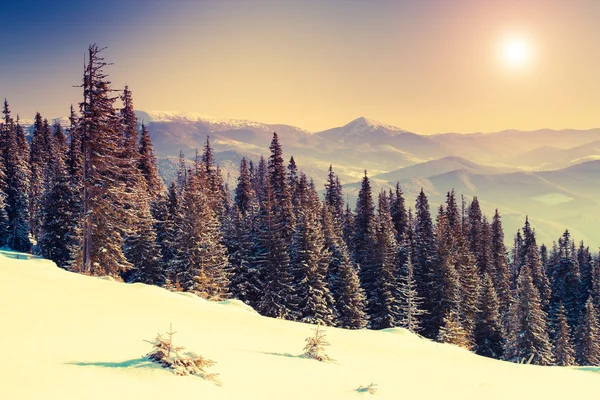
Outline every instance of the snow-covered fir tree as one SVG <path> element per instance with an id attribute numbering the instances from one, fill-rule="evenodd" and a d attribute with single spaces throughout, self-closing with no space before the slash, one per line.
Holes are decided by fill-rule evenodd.
<path id="1" fill-rule="evenodd" d="M 49 123 L 47 119 L 43 119 L 39 112 L 35 117 L 34 128 L 31 141 L 30 158 L 31 178 L 30 182 L 29 203 L 30 229 L 35 239 L 39 241 L 42 215 L 41 214 L 41 201 L 44 191 L 45 172 L 50 170 L 50 155 L 54 153 L 54 143 Z"/>
<path id="2" fill-rule="evenodd" d="M 561 304 L 558 310 L 558 312 L 555 330 L 553 342 L 553 352 L 555 360 L 555 364 L 561 366 L 568 366 L 575 365 L 575 353 L 571 337 L 571 330 L 566 318 L 564 306 Z"/>
<path id="3" fill-rule="evenodd" d="M 195 293 L 202 297 L 210 299 L 222 299 L 228 297 L 229 280 L 226 271 L 228 267 L 228 257 L 223 241 L 220 223 L 215 211 L 211 209 L 199 175 L 193 174 L 186 185 L 174 219 L 176 229 L 174 237 L 172 272 L 177 285 L 183 290 Z"/>
<path id="4" fill-rule="evenodd" d="M 434 305 L 437 297 L 432 285 L 433 279 L 434 266 L 437 258 L 436 251 L 436 247 L 428 199 L 422 188 L 416 200 L 415 211 L 412 258 L 417 284 L 417 293 L 424 300 L 423 307 L 425 313 L 422 326 L 422 334 L 431 339 L 436 338 L 439 327 L 439 316 L 433 314 Z"/>
<path id="5" fill-rule="evenodd" d="M 424 313 L 422 307 L 423 299 L 419 297 L 417 290 L 417 283 L 415 279 L 409 242 L 406 240 L 400 246 L 399 250 L 400 276 L 397 282 L 399 295 L 398 303 L 399 315 L 398 325 L 416 333 L 421 330 L 421 320 Z"/>
<path id="6" fill-rule="evenodd" d="M 367 293 L 367 303 L 371 329 L 381 329 L 397 326 L 400 321 L 398 276 L 397 272 L 398 256 L 398 244 L 396 240 L 396 233 L 390 213 L 389 198 L 383 190 L 379 195 L 378 202 L 378 210 L 375 222 L 375 245 L 373 269 L 373 276 L 374 280 Z"/>
<path id="7" fill-rule="evenodd" d="M 282 229 L 282 220 L 275 215 L 274 196 L 269 179 L 264 190 L 264 197 L 261 201 L 258 215 L 256 219 L 256 232 L 254 236 L 253 251 L 251 262 L 251 267 L 258 275 L 257 279 L 261 285 L 261 296 L 256 305 L 252 305 L 263 315 L 272 317 L 293 318 L 290 306 L 293 299 L 293 292 L 292 277 L 289 270 L 290 255 L 289 250 L 289 243 L 281 233 Z"/>
<path id="8" fill-rule="evenodd" d="M 360 285 L 357 268 L 353 262 L 344 240 L 341 226 L 337 225 L 332 215 L 334 209 L 327 204 L 323 204 L 322 213 L 322 223 L 326 249 L 329 253 L 328 286 L 334 300 L 334 314 L 337 326 L 349 329 L 360 329 L 367 326 L 367 316 L 365 312 L 365 296 L 364 291 Z"/>
<path id="9" fill-rule="evenodd" d="M 141 125 L 141 131 L 139 147 L 139 168 L 145 180 L 148 191 L 152 199 L 155 199 L 163 190 L 164 184 L 158 173 L 157 160 L 154 153 L 154 149 L 147 126 L 143 122 Z"/>
<path id="10" fill-rule="evenodd" d="M 526 265 L 529 267 L 534 284 L 538 290 L 542 307 L 546 311 L 547 311 L 551 295 L 550 284 L 542 263 L 539 248 L 537 244 L 535 231 L 530 224 L 527 216 L 523 230 L 523 240 L 519 255 L 521 268 Z"/>
<path id="11" fill-rule="evenodd" d="M 517 284 L 516 293 L 511 305 L 504 355 L 506 360 L 517 362 L 528 360 L 533 356 L 531 363 L 541 365 L 551 365 L 554 359 L 547 329 L 547 314 L 542 308 L 539 292 L 533 281 L 530 267 L 526 265 L 521 268 Z"/>
<path id="12" fill-rule="evenodd" d="M 506 326 L 508 313 L 511 300 L 510 281 L 510 271 L 507 252 L 504 242 L 504 234 L 500 214 L 496 208 L 491 227 L 491 253 L 493 266 L 491 275 L 493 280 L 495 289 L 498 297 L 500 314 L 504 316 L 503 321 L 503 326 Z"/>
<path id="13" fill-rule="evenodd" d="M 29 204 L 30 169 L 29 164 L 30 155 L 29 146 L 19 122 L 15 124 L 12 118 L 8 103 L 5 99 L 3 110 L 3 122 L 0 126 L 0 152 L 6 176 L 5 196 L 6 211 L 8 222 L 5 243 L 8 247 L 18 251 L 29 252 L 32 246 L 29 237 L 30 227 Z"/>
<path id="14" fill-rule="evenodd" d="M 403 192 L 398 182 L 393 193 L 390 189 L 390 212 L 391 216 L 396 232 L 396 239 L 399 244 L 403 240 L 404 236 L 407 232 L 408 226 L 408 217 L 405 205 L 405 201 Z"/>
<path id="15" fill-rule="evenodd" d="M 59 125 L 55 131 L 55 145 L 49 159 L 47 169 L 44 173 L 44 190 L 40 204 L 39 248 L 42 255 L 56 263 L 59 267 L 72 268 L 76 266 L 76 260 L 80 253 L 78 231 L 73 228 L 73 221 L 77 221 L 79 217 L 78 199 L 75 187 L 71 185 L 71 181 L 66 163 L 68 146 Z"/>
<path id="16" fill-rule="evenodd" d="M 580 313 L 581 289 L 581 278 L 576 255 L 573 248 L 570 234 L 567 229 L 558 241 L 558 253 L 552 269 L 552 275 L 550 278 L 551 286 L 550 315 L 553 317 L 558 314 L 558 310 L 561 304 L 564 306 L 568 323 L 572 331 L 577 325 Z"/>
<path id="17" fill-rule="evenodd" d="M 590 298 L 588 299 L 581 315 L 577 332 L 576 339 L 575 352 L 576 360 L 578 365 L 589 365 L 596 366 L 600 365 L 600 328 L 597 315 L 597 312 Z"/>
<path id="18" fill-rule="evenodd" d="M 502 323 L 499 311 L 499 303 L 493 281 L 489 274 L 486 272 L 482 281 L 481 290 L 479 298 L 479 309 L 473 333 L 476 353 L 488 357 L 499 359 L 502 357 L 504 344 L 503 329 Z"/>
<path id="19" fill-rule="evenodd" d="M 375 253 L 376 239 L 376 230 L 375 207 L 373 202 L 371 185 L 366 170 L 365 173 L 358 196 L 354 221 L 353 241 L 354 259 L 359 266 L 359 275 L 361 283 L 367 297 L 367 310 L 371 307 L 376 291 L 376 257 Z"/>
<path id="20" fill-rule="evenodd" d="M 333 300 L 327 284 L 327 276 L 330 253 L 326 247 L 320 220 L 320 204 L 316 192 L 307 185 L 306 176 L 302 174 L 297 185 L 306 194 L 305 198 L 297 197 L 299 215 L 298 215 L 291 254 L 290 269 L 294 278 L 294 306 L 293 315 L 299 321 L 316 324 L 332 325 L 334 321 L 333 306 Z"/>
<path id="21" fill-rule="evenodd" d="M 437 337 L 437 341 L 456 345 L 469 350 L 471 349 L 471 339 L 460 322 L 458 316 L 453 312 L 449 311 L 445 316 L 443 320 L 443 324 L 440 329 Z"/>
<path id="22" fill-rule="evenodd" d="M 155 221 L 151 212 L 151 207 L 157 193 L 157 187 L 150 188 L 149 184 L 156 185 L 157 176 L 151 176 L 152 173 L 156 174 L 156 167 L 152 168 L 153 161 L 152 145 L 147 132 L 145 138 L 141 138 L 137 129 L 138 123 L 134 110 L 132 93 L 126 85 L 121 96 L 123 107 L 119 112 L 120 118 L 123 144 L 120 157 L 121 166 L 125 187 L 128 197 L 123 206 L 127 210 L 128 226 L 124 233 L 125 238 L 123 246 L 124 254 L 133 267 L 125 276 L 126 280 L 142 282 L 149 284 L 164 285 L 166 281 L 164 270 L 160 263 L 161 258 L 160 247 L 157 242 L 155 227 Z M 144 139 L 146 150 L 144 154 L 141 150 L 141 139 Z M 144 165 L 151 170 L 142 170 L 142 163 L 143 157 L 151 157 L 144 160 Z"/>
<path id="23" fill-rule="evenodd" d="M 427 321 L 429 329 L 437 335 L 437 331 L 443 326 L 445 317 L 450 313 L 454 316 L 459 317 L 461 302 L 460 274 L 457 268 L 456 239 L 448 220 L 448 214 L 445 210 L 444 206 L 440 205 L 436 218 L 435 234 L 436 252 L 436 262 L 432 265 L 430 290 L 428 301 L 431 306 L 429 317 Z"/>
<path id="24" fill-rule="evenodd" d="M 108 65 L 100 55 L 102 49 L 93 44 L 88 50 L 88 59 L 82 83 L 84 98 L 80 104 L 81 114 L 79 121 L 83 152 L 83 194 L 82 253 L 81 272 L 97 275 L 108 275 L 119 278 L 122 273 L 131 267 L 123 253 L 123 234 L 129 221 L 126 209 L 129 199 L 126 177 L 131 172 L 123 169 L 122 148 L 123 144 L 120 119 L 114 107 L 115 96 L 103 68 Z"/>

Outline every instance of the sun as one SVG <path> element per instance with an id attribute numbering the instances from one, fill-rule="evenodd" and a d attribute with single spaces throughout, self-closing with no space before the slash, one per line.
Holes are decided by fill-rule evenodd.
<path id="1" fill-rule="evenodd" d="M 531 64 L 533 54 L 531 43 L 525 36 L 510 36 L 502 39 L 499 48 L 499 53 L 500 59 L 504 66 L 514 70 L 523 69 L 527 67 Z"/>

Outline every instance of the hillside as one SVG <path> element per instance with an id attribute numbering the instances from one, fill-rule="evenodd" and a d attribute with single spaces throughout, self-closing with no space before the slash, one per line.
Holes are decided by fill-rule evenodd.
<path id="1" fill-rule="evenodd" d="M 13 400 L 30 399 L 158 399 L 173 398 L 246 399 L 350 399 L 365 398 L 390 399 L 406 398 L 423 399 L 522 399 L 533 398 L 556 399 L 584 397 L 600 389 L 599 375 L 570 368 L 520 365 L 483 358 L 453 346 L 434 343 L 398 328 L 381 331 L 349 331 L 331 328 L 325 329 L 330 346 L 328 353 L 337 362 L 323 363 L 301 357 L 305 338 L 312 333 L 310 325 L 262 317 L 238 301 L 208 302 L 193 295 L 169 292 L 160 288 L 136 284 L 131 285 L 65 272 L 46 260 L 17 260 L 0 254 L 0 298 L 3 306 L 1 328 L 0 386 L 4 398 Z M 179 377 L 142 358 L 152 347 L 143 340 L 151 340 L 160 332 L 168 331 L 170 322 L 177 333 L 173 341 L 218 363 L 208 371 L 220 374 L 221 386 L 194 376 Z M 358 387 L 375 383 L 379 390 L 377 395 L 359 392 Z M 580 368 L 595 373 L 596 368 Z"/>

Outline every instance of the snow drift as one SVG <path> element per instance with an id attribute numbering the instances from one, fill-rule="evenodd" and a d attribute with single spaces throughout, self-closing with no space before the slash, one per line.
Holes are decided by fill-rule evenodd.
<path id="1" fill-rule="evenodd" d="M 313 334 L 313 326 L 262 317 L 236 299 L 214 304 L 193 295 L 169 292 L 160 288 L 138 284 L 131 285 L 67 272 L 44 260 L 20 260 L 0 255 L 0 391 L 2 399 L 161 399 L 193 398 L 216 399 L 343 399 L 364 398 L 397 399 L 402 398 L 427 399 L 444 398 L 477 399 L 537 398 L 552 399 L 577 398 L 597 392 L 600 388 L 600 376 L 595 368 L 542 367 L 507 363 L 477 356 L 457 347 L 435 343 L 401 329 L 349 331 L 327 327 L 328 355 L 336 362 L 326 363 L 301 357 L 306 337 Z M 178 376 L 143 357 L 152 349 L 146 341 L 168 330 L 171 322 L 176 333 L 173 338 L 174 343 L 217 362 L 210 372 L 218 373 L 222 385 L 194 376 Z M 363 389 L 372 382 L 378 387 L 375 395 Z"/>

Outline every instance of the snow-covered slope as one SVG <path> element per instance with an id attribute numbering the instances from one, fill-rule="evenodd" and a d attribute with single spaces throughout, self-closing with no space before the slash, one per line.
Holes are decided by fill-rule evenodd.
<path id="1" fill-rule="evenodd" d="M 312 333 L 310 325 L 261 317 L 239 301 L 211 303 L 191 295 L 172 293 L 162 289 L 138 284 L 130 285 L 66 272 L 43 260 L 17 260 L 0 255 L 0 303 L 2 307 L 0 322 L 0 390 L 2 399 L 146 399 L 352 399 L 364 398 L 387 399 L 559 399 L 588 397 L 600 389 L 600 376 L 594 368 L 583 371 L 558 367 L 541 367 L 512 364 L 479 357 L 461 349 L 424 340 L 402 329 L 379 331 L 351 331 L 329 328 L 325 332 L 331 345 L 328 354 L 337 361 L 329 364 L 299 357 L 306 337 Z M 168 329 L 171 322 L 175 331 L 174 342 L 217 362 L 208 372 L 220 373 L 221 386 L 194 376 L 178 377 L 142 358 L 151 348 L 145 341 Z M 356 390 L 374 382 L 380 390 L 373 395 Z"/>

